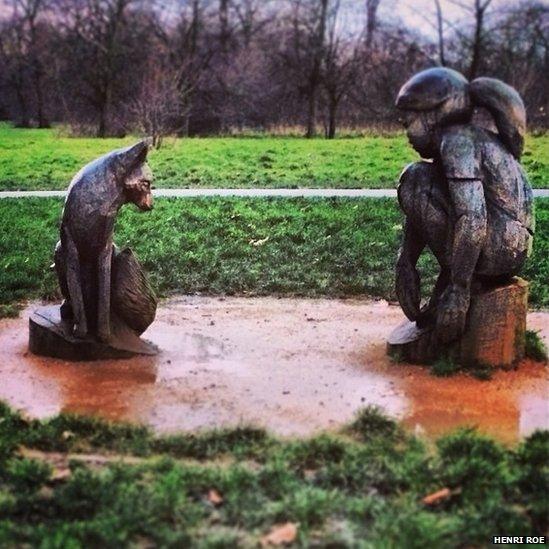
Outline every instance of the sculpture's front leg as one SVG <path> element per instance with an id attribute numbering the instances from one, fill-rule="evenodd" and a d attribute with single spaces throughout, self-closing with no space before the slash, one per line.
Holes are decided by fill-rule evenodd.
<path id="1" fill-rule="evenodd" d="M 437 335 L 442 342 L 450 342 L 458 338 L 464 332 L 467 313 L 469 308 L 471 283 L 481 251 L 486 239 L 487 219 L 485 198 L 481 180 L 471 179 L 469 180 L 449 180 L 449 186 L 451 199 L 455 216 L 454 235 L 452 249 L 450 284 L 441 296 L 437 317 Z"/>
<path id="2" fill-rule="evenodd" d="M 404 228 L 404 238 L 402 247 L 399 254 L 396 269 L 396 291 L 398 299 L 403 311 L 408 318 L 413 321 L 417 319 L 420 312 L 420 278 L 416 268 L 417 261 L 424 247 L 424 240 L 418 230 L 414 228 L 413 224 L 407 219 Z"/>
<path id="3" fill-rule="evenodd" d="M 97 336 L 100 341 L 107 342 L 111 339 L 110 311 L 111 307 L 110 301 L 111 287 L 111 270 L 113 245 L 110 239 L 101 252 L 98 259 L 98 275 L 99 279 L 98 290 L 98 305 L 97 328 Z"/>
<path id="4" fill-rule="evenodd" d="M 62 232 L 63 246 L 65 247 L 66 261 L 65 269 L 66 273 L 67 286 L 74 317 L 74 333 L 75 337 L 82 339 L 87 336 L 88 328 L 82 292 L 82 282 L 80 261 L 78 251 L 70 232 L 66 229 L 62 227 Z"/>

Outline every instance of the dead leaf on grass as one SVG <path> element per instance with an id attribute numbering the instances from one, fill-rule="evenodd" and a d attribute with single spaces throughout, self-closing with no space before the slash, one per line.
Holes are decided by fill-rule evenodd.
<path id="1" fill-rule="evenodd" d="M 37 496 L 42 499 L 47 500 L 52 498 L 54 494 L 54 491 L 51 487 L 47 486 L 42 486 L 37 493 Z"/>
<path id="2" fill-rule="evenodd" d="M 253 239 L 249 241 L 249 244 L 255 247 L 257 247 L 261 246 L 266 243 L 269 239 L 269 236 L 266 237 L 262 239 Z"/>
<path id="3" fill-rule="evenodd" d="M 215 506 L 218 506 L 222 504 L 224 500 L 221 494 L 215 489 L 210 489 L 208 493 L 208 494 L 207 498 L 210 503 Z"/>
<path id="4" fill-rule="evenodd" d="M 18 451 L 18 455 L 23 458 L 40 460 L 49 463 L 53 468 L 63 469 L 68 468 L 69 461 L 76 461 L 91 466 L 106 466 L 112 463 L 137 464 L 142 463 L 144 458 L 134 457 L 136 456 L 116 455 L 86 454 L 54 452 L 46 452 L 28 448 L 21 446 Z"/>
<path id="5" fill-rule="evenodd" d="M 51 482 L 62 482 L 68 480 L 72 474 L 70 469 L 67 467 L 63 467 L 59 468 L 54 468 L 54 469 L 50 478 Z"/>
<path id="6" fill-rule="evenodd" d="M 443 488 L 426 496 L 422 499 L 422 503 L 429 506 L 436 505 L 442 501 L 448 499 L 452 495 L 452 491 L 448 488 Z"/>
<path id="7" fill-rule="evenodd" d="M 270 545 L 278 546 L 290 544 L 296 540 L 297 534 L 297 525 L 294 523 L 288 522 L 286 523 L 273 526 L 269 534 L 268 534 L 261 539 L 261 543 L 262 547 L 266 547 Z"/>

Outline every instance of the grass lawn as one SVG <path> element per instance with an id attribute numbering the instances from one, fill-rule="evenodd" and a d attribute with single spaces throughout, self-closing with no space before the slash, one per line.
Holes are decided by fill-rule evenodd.
<path id="1" fill-rule="evenodd" d="M 366 295 L 394 299 L 394 265 L 402 231 L 402 218 L 395 201 L 390 199 L 218 199 L 165 199 L 158 199 L 152 212 L 143 214 L 128 206 L 122 209 L 117 224 L 115 239 L 119 246 L 131 246 L 150 273 L 154 287 L 164 296 L 172 292 L 191 293 L 260 295 L 271 294 L 341 297 L 355 295 Z M 0 199 L 0 314 L 15 313 L 10 304 L 31 297 L 57 297 L 57 284 L 53 272 L 48 268 L 52 261 L 62 206 L 61 199 Z M 530 303 L 532 307 L 549 307 L 549 199 L 537 199 L 537 231 L 533 253 L 524 271 L 524 277 L 531 282 Z M 426 285 L 432 284 L 435 272 L 433 261 L 428 257 L 422 259 L 421 268 Z"/>
<path id="2" fill-rule="evenodd" d="M 0 403 L 0 546 L 59 547 L 255 547 L 277 525 L 289 522 L 297 526 L 296 543 L 300 546 L 441 548 L 490 546 L 493 535 L 545 535 L 549 508 L 547 503 L 549 448 L 549 431 L 536 432 L 515 448 L 506 448 L 469 430 L 458 431 L 439 440 L 433 449 L 401 430 L 396 424 L 373 409 L 364 409 L 353 423 L 339 433 L 320 435 L 310 439 L 281 441 L 254 427 L 157 438 L 143 428 L 62 415 L 44 422 L 26 420 Z M 424 497 L 446 489 L 432 504 Z"/>
<path id="3" fill-rule="evenodd" d="M 151 153 L 150 160 L 155 176 L 155 185 L 159 188 L 220 187 L 232 188 L 269 187 L 393 188 L 404 165 L 418 158 L 403 134 L 392 136 L 377 136 L 340 138 L 333 140 L 284 137 L 199 138 L 168 140 L 162 149 Z M 114 139 L 76 138 L 61 137 L 55 130 L 35 130 L 13 129 L 2 123 L 0 129 L 0 190 L 65 189 L 73 176 L 84 164 L 108 151 L 134 142 L 136 138 Z M 549 135 L 535 137 L 529 135 L 523 161 L 534 187 L 549 187 Z"/>

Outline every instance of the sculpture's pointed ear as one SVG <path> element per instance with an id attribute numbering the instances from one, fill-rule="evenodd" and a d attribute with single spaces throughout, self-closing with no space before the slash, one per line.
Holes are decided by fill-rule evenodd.
<path id="1" fill-rule="evenodd" d="M 127 174 L 146 161 L 147 155 L 150 147 L 148 139 L 145 139 L 128 148 L 122 150 L 119 154 L 119 161 L 123 172 Z"/>

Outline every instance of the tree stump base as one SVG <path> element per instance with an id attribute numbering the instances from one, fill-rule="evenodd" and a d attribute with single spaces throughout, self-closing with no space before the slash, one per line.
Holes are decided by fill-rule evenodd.
<path id="1" fill-rule="evenodd" d="M 107 344 L 91 339 L 77 339 L 71 334 L 72 324 L 61 319 L 60 306 L 45 306 L 37 309 L 29 318 L 29 350 L 37 355 L 59 358 L 74 361 L 83 361 L 109 359 L 128 358 L 138 355 L 156 355 L 159 351 L 157 347 L 151 343 L 140 338 L 122 323 L 114 321 L 112 325 L 113 333 L 112 340 Z"/>
<path id="2" fill-rule="evenodd" d="M 524 357 L 526 322 L 528 295 L 528 283 L 521 278 L 515 277 L 509 283 L 497 286 L 483 287 L 472 294 L 466 329 L 462 337 L 450 346 L 441 344 L 437 341 L 432 327 L 421 329 L 413 322 L 406 320 L 393 331 L 388 340 L 387 347 L 388 354 L 395 356 L 406 362 L 421 364 L 428 364 L 443 356 L 450 356 L 463 366 L 483 365 L 487 366 L 508 368 L 513 366 Z"/>

